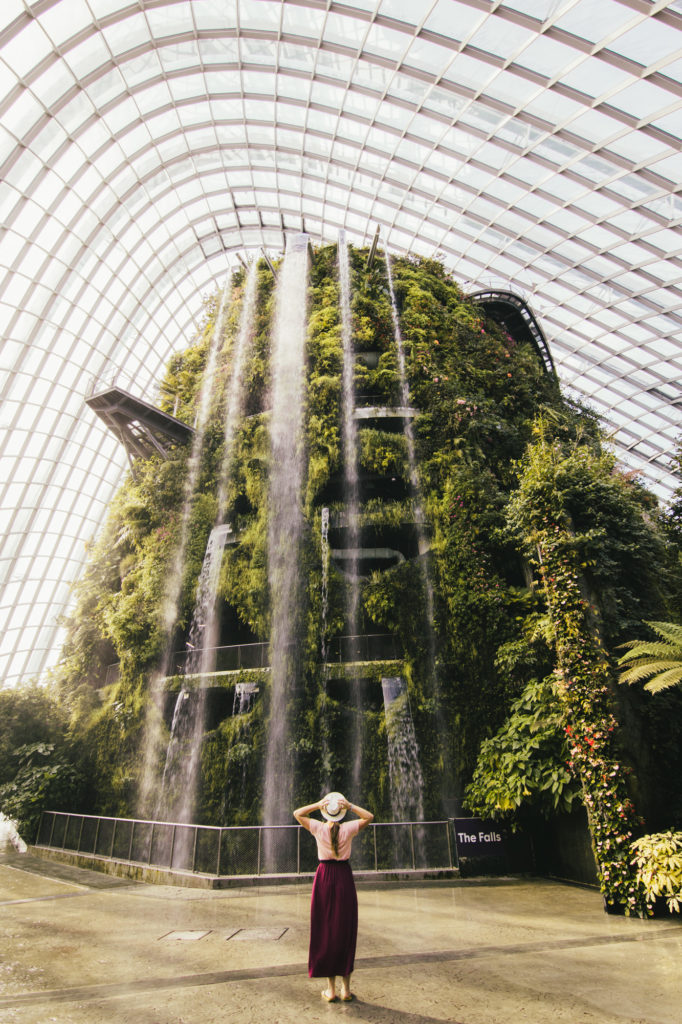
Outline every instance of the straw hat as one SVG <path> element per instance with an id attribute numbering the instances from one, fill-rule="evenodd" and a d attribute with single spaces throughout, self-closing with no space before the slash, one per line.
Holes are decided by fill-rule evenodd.
<path id="1" fill-rule="evenodd" d="M 323 799 L 327 802 L 321 809 L 322 816 L 329 821 L 336 822 L 341 820 L 346 815 L 346 808 L 342 806 L 341 801 L 345 799 L 341 793 L 337 792 L 331 792 Z"/>

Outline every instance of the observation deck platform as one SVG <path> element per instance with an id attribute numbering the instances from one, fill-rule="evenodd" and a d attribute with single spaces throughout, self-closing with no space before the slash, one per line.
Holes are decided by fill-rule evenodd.
<path id="1" fill-rule="evenodd" d="M 156 452 L 167 459 L 171 446 L 188 443 L 194 434 L 193 428 L 146 401 L 134 395 L 123 385 L 128 382 L 117 376 L 104 380 L 94 380 L 84 401 L 106 425 L 126 449 L 131 460 L 136 457 L 147 458 Z"/>

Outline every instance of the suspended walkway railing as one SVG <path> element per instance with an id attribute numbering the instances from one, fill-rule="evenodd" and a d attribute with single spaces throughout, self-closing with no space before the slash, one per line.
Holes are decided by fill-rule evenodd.
<path id="1" fill-rule="evenodd" d="M 397 660 L 402 659 L 402 650 L 398 640 L 393 634 L 368 634 L 331 637 L 327 643 L 327 656 L 329 661 L 346 662 Z M 261 669 L 270 667 L 270 644 L 265 642 L 216 647 L 206 650 L 211 652 L 214 667 L 212 671 L 216 674 L 247 669 Z M 177 650 L 173 655 L 171 674 L 185 675 L 190 658 L 195 659 L 197 655 L 206 653 L 202 650 Z"/>
<path id="2" fill-rule="evenodd" d="M 299 825 L 219 827 L 46 811 L 42 814 L 35 846 L 39 849 L 68 853 L 95 861 L 117 862 L 135 867 L 147 867 L 221 878 L 306 875 L 316 871 L 316 844 Z M 355 872 L 398 873 L 409 871 L 443 871 L 457 869 L 457 857 L 451 821 L 371 823 L 353 841 L 352 864 Z"/>

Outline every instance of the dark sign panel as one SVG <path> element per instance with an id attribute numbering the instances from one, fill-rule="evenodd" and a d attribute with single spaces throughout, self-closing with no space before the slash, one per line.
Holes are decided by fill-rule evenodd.
<path id="1" fill-rule="evenodd" d="M 505 834 L 498 823 L 478 818 L 454 818 L 453 823 L 456 845 L 459 858 L 466 858 L 488 856 L 502 856 L 505 852 Z"/>

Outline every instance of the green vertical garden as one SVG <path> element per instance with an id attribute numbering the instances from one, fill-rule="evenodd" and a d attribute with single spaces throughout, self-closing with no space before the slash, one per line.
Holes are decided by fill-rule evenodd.
<path id="1" fill-rule="evenodd" d="M 384 255 L 369 263 L 367 250 L 350 250 L 361 558 L 359 634 L 383 639 L 355 654 L 346 643 L 347 529 L 343 485 L 341 377 L 343 358 L 336 245 L 316 249 L 310 264 L 307 313 L 302 576 L 301 677 L 291 709 L 293 756 L 301 802 L 316 798 L 327 783 L 342 791 L 350 780 L 349 736 L 362 736 L 362 791 L 353 798 L 387 821 L 393 813 L 381 679 L 403 678 L 418 747 L 426 818 L 472 813 L 527 827 L 583 806 L 587 812 L 602 890 L 609 904 L 638 912 L 645 904 L 631 864 L 630 842 L 645 831 L 680 825 L 682 711 L 679 691 L 656 697 L 617 684 L 618 646 L 643 632 L 643 621 L 680 618 L 679 516 L 661 514 L 652 496 L 618 469 L 593 415 L 566 400 L 530 342 L 486 317 L 434 259 L 397 258 L 391 262 L 395 297 L 404 344 L 410 409 L 399 413 L 401 386 Z M 155 701 L 168 737 L 174 698 L 186 682 L 180 669 L 158 680 L 163 589 L 176 541 L 188 452 L 177 446 L 169 458 L 139 459 L 115 499 L 78 588 L 54 688 L 74 758 L 92 781 L 78 808 L 124 816 L 134 814 L 148 708 Z M 258 291 L 228 503 L 231 540 L 225 547 L 218 589 L 220 647 L 257 649 L 269 641 L 271 616 L 267 571 L 270 359 L 276 282 L 265 263 L 258 268 Z M 222 668 L 219 660 L 207 687 L 208 711 L 202 749 L 198 818 L 206 824 L 259 823 L 270 686 L 267 664 Z M 196 492 L 173 646 L 181 654 L 186 643 L 204 551 L 214 519 L 225 401 L 247 277 L 241 270 L 234 278 Z M 170 361 L 162 387 L 164 408 L 191 424 L 209 339 L 216 326 L 217 299 L 209 300 L 200 334 Z M 408 414 L 414 434 L 418 487 L 410 479 L 404 422 Z M 321 523 L 326 508 L 330 531 L 324 548 Z M 238 704 L 246 683 L 253 697 Z"/>

